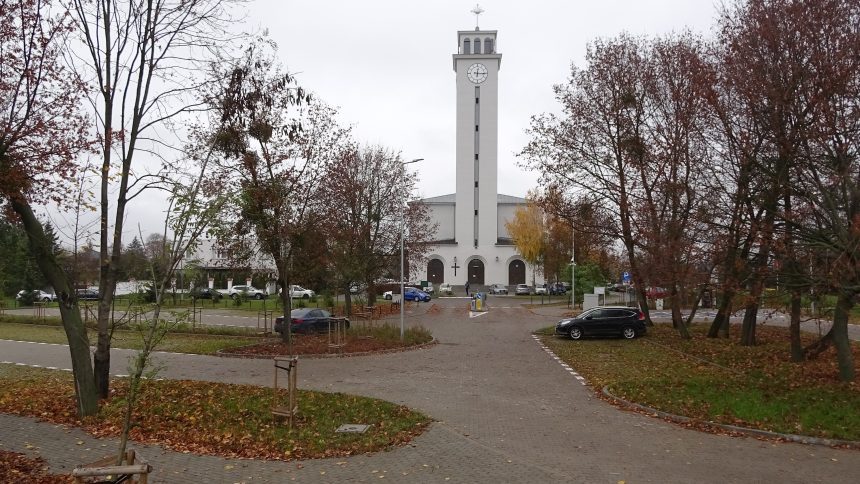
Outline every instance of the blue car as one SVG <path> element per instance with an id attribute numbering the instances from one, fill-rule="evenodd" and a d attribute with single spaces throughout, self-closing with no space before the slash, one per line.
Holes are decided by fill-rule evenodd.
<path id="1" fill-rule="evenodd" d="M 411 287 L 407 287 L 404 291 L 404 295 L 403 299 L 406 301 L 416 301 L 427 302 L 431 300 L 431 296 L 427 293 L 418 289 Z"/>

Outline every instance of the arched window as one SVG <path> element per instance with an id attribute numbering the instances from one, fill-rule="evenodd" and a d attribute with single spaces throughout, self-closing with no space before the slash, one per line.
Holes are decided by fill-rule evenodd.
<path id="1" fill-rule="evenodd" d="M 493 40 L 490 38 L 485 38 L 484 43 L 484 52 L 485 54 L 489 54 L 493 53 Z"/>
<path id="2" fill-rule="evenodd" d="M 476 54 L 480 54 L 481 52 L 481 41 L 479 38 L 475 38 L 474 41 L 474 49 L 473 53 Z"/>
<path id="3" fill-rule="evenodd" d="M 463 54 L 471 54 L 471 43 L 470 39 L 466 38 L 464 41 L 463 50 Z"/>

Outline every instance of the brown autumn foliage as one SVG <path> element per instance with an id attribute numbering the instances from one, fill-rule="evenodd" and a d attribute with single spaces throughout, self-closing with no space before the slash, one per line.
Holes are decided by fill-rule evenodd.
<path id="1" fill-rule="evenodd" d="M 717 280 L 720 306 L 709 335 L 727 336 L 732 305 L 741 298 L 745 312 L 741 335 L 743 345 L 756 345 L 757 320 L 765 288 L 783 290 L 791 318 L 792 358 L 797 362 L 829 344 L 836 344 L 843 378 L 854 378 L 844 323 L 860 290 L 860 255 L 853 227 L 860 218 L 857 177 L 860 161 L 860 113 L 856 101 L 860 95 L 860 0 L 738 0 L 720 7 L 715 39 L 709 41 L 687 33 L 650 38 L 621 34 L 615 38 L 595 40 L 589 47 L 584 68 L 573 67 L 569 81 L 554 88 L 564 113 L 534 116 L 531 129 L 532 140 L 522 151 L 525 166 L 541 173 L 540 183 L 569 200 L 586 198 L 608 213 L 606 226 L 624 243 L 626 262 L 645 306 L 645 284 L 669 288 L 672 300 L 702 284 Z M 801 299 L 814 288 L 820 302 L 824 293 L 838 298 L 834 329 L 813 349 L 800 346 Z M 672 305 L 674 325 L 681 335 L 689 336 L 677 305 Z"/>
<path id="2" fill-rule="evenodd" d="M 8 199 L 17 199 L 34 203 L 53 202 L 61 204 L 67 201 L 68 191 L 56 188 L 74 177 L 77 168 L 75 158 L 90 147 L 90 141 L 87 137 L 87 123 L 80 110 L 82 97 L 88 90 L 78 76 L 63 64 L 62 55 L 65 39 L 75 26 L 67 10 L 53 0 L 1 0 L 0 5 L 0 52 L 4 53 L 0 67 L 0 149 L 0 205 L 9 212 Z"/>
<path id="3" fill-rule="evenodd" d="M 64 482 L 73 482 L 73 478 L 69 475 L 52 474 L 47 469 L 47 465 L 43 459 L 38 457 L 33 458 L 17 453 L 4 450 L 0 450 L 0 482 L 4 482 L 20 484 L 50 484 Z"/>

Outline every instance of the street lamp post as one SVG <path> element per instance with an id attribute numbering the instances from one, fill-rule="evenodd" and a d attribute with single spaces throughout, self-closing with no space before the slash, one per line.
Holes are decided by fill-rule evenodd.
<path id="1" fill-rule="evenodd" d="M 571 226 L 572 234 L 572 243 L 571 262 L 570 260 L 571 268 L 571 308 L 575 310 L 575 245 L 575 229 L 573 221 Z"/>
<path id="2" fill-rule="evenodd" d="M 404 249 L 405 227 L 405 219 L 406 195 L 404 190 L 402 194 L 401 203 L 400 238 L 400 337 L 401 343 L 404 339 L 405 300 L 404 287 Z M 405 165 L 415 163 L 423 160 L 423 158 L 413 159 L 413 160 L 401 163 L 401 183 L 405 183 Z"/>

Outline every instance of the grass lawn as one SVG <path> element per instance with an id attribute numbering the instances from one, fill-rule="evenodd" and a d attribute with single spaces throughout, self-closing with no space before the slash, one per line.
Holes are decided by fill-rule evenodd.
<path id="1" fill-rule="evenodd" d="M 289 354 L 287 345 L 281 342 L 280 337 L 262 337 L 247 334 L 252 328 L 216 327 L 197 327 L 195 331 L 188 325 L 181 325 L 167 335 L 158 346 L 158 351 L 198 354 L 214 354 L 221 350 L 233 353 L 254 354 L 260 357 L 283 356 Z M 399 327 L 389 324 L 370 326 L 353 321 L 353 325 L 345 334 L 345 344 L 341 350 L 330 350 L 328 334 L 294 335 L 293 354 L 304 355 L 314 355 L 338 352 L 347 354 L 409 348 L 431 342 L 433 338 L 429 330 L 422 327 L 407 328 L 404 334 L 404 341 L 400 341 Z M 6 316 L 0 316 L 0 339 L 61 344 L 67 344 L 67 339 L 59 318 L 47 318 L 42 322 L 30 316 Z M 137 330 L 118 330 L 113 333 L 112 348 L 140 349 L 142 345 L 142 336 Z"/>
<path id="2" fill-rule="evenodd" d="M 260 338 L 223 335 L 176 333 L 169 333 L 158 347 L 159 351 L 200 354 L 213 354 L 219 350 L 253 344 L 258 342 Z M 0 339 L 62 344 L 66 344 L 68 340 L 62 327 L 53 325 L 42 325 L 0 322 Z M 140 349 L 142 345 L 142 339 L 139 333 L 135 331 L 116 331 L 113 336 L 112 347 L 128 349 Z"/>
<path id="3" fill-rule="evenodd" d="M 380 400 L 337 393 L 328 393 L 300 390 L 298 395 L 299 417 L 293 430 L 288 429 L 286 423 L 274 420 L 270 411 L 286 396 L 282 391 L 276 394 L 271 388 L 192 381 L 149 381 L 143 383 L 143 392 L 138 401 L 131 438 L 138 442 L 164 445 L 174 450 L 224 456 L 283 460 L 342 456 L 377 451 L 405 442 L 424 431 L 431 419 L 405 407 Z M 0 365 L 0 412 L 33 417 L 56 423 L 78 426 L 97 436 L 115 436 L 119 434 L 127 387 L 126 379 L 113 379 L 111 397 L 103 402 L 98 416 L 79 421 L 75 416 L 73 380 L 69 373 L 20 367 L 12 365 Z M 336 427 L 349 423 L 370 424 L 370 429 L 363 434 L 335 433 Z"/>
<path id="4" fill-rule="evenodd" d="M 574 341 L 552 335 L 552 327 L 541 332 L 541 340 L 575 370 L 584 376 L 597 391 L 606 386 L 618 397 L 667 412 L 703 420 L 792 434 L 860 441 L 860 382 L 842 383 L 838 381 L 834 350 L 830 349 L 813 361 L 797 364 L 789 362 L 789 338 L 787 329 L 764 326 L 757 328 L 758 347 L 740 347 L 736 333 L 728 340 L 706 339 L 707 325 L 692 326 L 693 340 L 682 340 L 670 325 L 659 324 L 650 329 L 647 337 L 630 341 L 619 339 L 595 339 Z M 860 365 L 860 345 L 854 343 L 854 365 Z M 804 334 L 804 345 L 813 342 L 813 335 Z"/>

